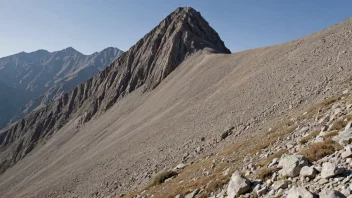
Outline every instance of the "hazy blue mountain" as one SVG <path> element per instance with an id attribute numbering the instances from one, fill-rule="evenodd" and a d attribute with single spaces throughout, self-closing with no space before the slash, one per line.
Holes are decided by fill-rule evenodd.
<path id="1" fill-rule="evenodd" d="M 52 100 L 90 78 L 107 66 L 123 53 L 121 50 L 111 47 L 105 49 L 100 52 L 96 52 L 90 55 L 85 55 L 70 47 L 60 51 L 50 52 L 43 50 L 39 50 L 34 52 L 28 53 L 23 52 L 2 58 L 0 58 L 0 80 L 2 87 L 6 86 L 7 89 L 12 89 L 25 94 L 24 101 L 12 103 L 9 107 L 10 111 L 0 113 L 0 128 L 4 127 L 7 122 L 11 119 L 14 121 L 21 118 L 32 111 L 43 106 Z M 2 98 L 11 99 L 13 92 L 6 93 L 5 88 L 0 97 Z M 0 110 L 4 104 L 0 103 Z"/>
<path id="2" fill-rule="evenodd" d="M 31 94 L 24 91 L 21 91 L 10 87 L 0 82 L 0 126 L 4 126 L 7 124 L 8 120 L 8 115 L 12 115 L 15 114 L 18 108 L 19 107 L 23 105 L 31 98 Z"/>

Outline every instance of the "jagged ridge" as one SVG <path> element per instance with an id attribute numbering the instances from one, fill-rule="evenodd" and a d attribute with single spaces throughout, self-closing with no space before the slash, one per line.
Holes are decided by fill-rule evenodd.
<path id="1" fill-rule="evenodd" d="M 35 148 L 41 140 L 48 137 L 59 129 L 72 118 L 81 115 L 82 122 L 87 122 L 98 113 L 106 110 L 112 106 L 118 99 L 140 87 L 143 86 L 145 91 L 153 89 L 165 78 L 184 60 L 189 56 L 198 51 L 207 48 L 219 53 L 230 53 L 219 36 L 202 17 L 199 13 L 192 8 L 179 8 L 168 16 L 155 28 L 143 38 L 136 43 L 130 50 L 119 57 L 115 62 L 92 78 L 72 90 L 42 109 L 34 113 L 0 133 L 0 147 L 1 151 L 0 172 L 4 171 L 26 155 Z"/>

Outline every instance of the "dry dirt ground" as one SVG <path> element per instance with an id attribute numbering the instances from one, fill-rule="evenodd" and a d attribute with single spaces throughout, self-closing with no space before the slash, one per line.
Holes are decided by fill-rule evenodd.
<path id="1" fill-rule="evenodd" d="M 69 122 L 47 142 L 0 176 L 0 197 L 39 197 L 52 196 L 71 197 L 75 196 L 82 197 L 96 196 L 95 192 L 102 192 L 111 189 L 120 192 L 127 192 L 146 185 L 150 177 L 160 170 L 178 165 L 188 153 L 190 159 L 196 156 L 194 151 L 200 146 L 202 155 L 223 148 L 230 140 L 215 144 L 213 139 L 218 138 L 225 127 L 234 126 L 236 131 L 241 132 L 242 137 L 257 132 L 284 118 L 289 108 L 301 109 L 310 105 L 311 101 L 317 101 L 335 92 L 340 91 L 340 85 L 351 77 L 352 18 L 328 29 L 294 41 L 274 46 L 240 52 L 228 55 L 218 54 L 211 54 L 206 51 L 191 56 L 175 70 L 154 91 L 143 93 L 138 90 L 120 100 L 116 105 L 103 115 L 78 128 L 76 119 Z M 203 136 L 206 141 L 200 141 Z"/>

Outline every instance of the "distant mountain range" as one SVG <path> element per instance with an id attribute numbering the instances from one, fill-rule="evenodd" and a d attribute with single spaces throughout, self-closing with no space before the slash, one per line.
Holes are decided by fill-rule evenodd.
<path id="1" fill-rule="evenodd" d="M 34 52 L 28 53 L 23 52 L 2 58 L 0 58 L 0 80 L 1 100 L 9 101 L 0 103 L 0 109 L 7 109 L 0 112 L 0 128 L 4 127 L 10 120 L 15 121 L 21 118 L 34 110 L 41 108 L 54 99 L 85 81 L 103 69 L 115 60 L 119 56 L 123 53 L 121 50 L 111 47 L 105 49 L 100 52 L 96 52 L 90 55 L 85 55 L 70 47 L 60 51 L 50 52 L 43 50 L 39 50 Z"/>

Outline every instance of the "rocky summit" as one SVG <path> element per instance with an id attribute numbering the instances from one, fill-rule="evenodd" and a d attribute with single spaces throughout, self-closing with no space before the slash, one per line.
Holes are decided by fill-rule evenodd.
<path id="1" fill-rule="evenodd" d="M 352 18 L 303 38 L 277 45 L 230 54 L 224 43 L 199 12 L 189 7 L 176 9 L 126 52 L 98 74 L 64 94 L 46 106 L 34 112 L 0 132 L 0 194 L 5 197 L 92 197 L 165 198 L 275 197 L 299 198 L 312 197 L 351 197 L 351 133 L 352 118 L 351 113 L 351 53 L 349 49 L 352 44 Z"/>

